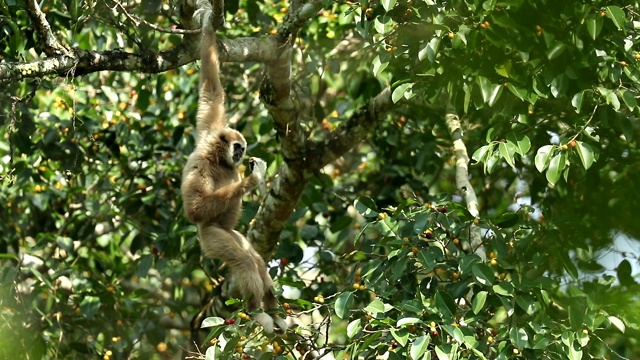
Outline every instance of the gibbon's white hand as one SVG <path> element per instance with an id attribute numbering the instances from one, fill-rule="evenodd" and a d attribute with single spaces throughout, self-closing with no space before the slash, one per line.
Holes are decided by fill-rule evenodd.
<path id="1" fill-rule="evenodd" d="M 250 164 L 251 170 L 253 174 L 260 178 L 260 182 L 263 183 L 267 167 L 267 165 L 265 161 L 259 158 L 255 157 L 251 157 L 250 160 Z"/>

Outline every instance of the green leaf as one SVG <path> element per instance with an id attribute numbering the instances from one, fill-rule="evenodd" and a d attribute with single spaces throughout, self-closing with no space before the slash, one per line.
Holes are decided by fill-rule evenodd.
<path id="1" fill-rule="evenodd" d="M 93 318 L 98 312 L 100 308 L 101 303 L 99 297 L 95 296 L 85 296 L 80 304 L 81 314 L 86 318 Z"/>
<path id="2" fill-rule="evenodd" d="M 442 328 L 453 337 L 456 342 L 460 343 L 464 342 L 464 335 L 461 330 L 461 329 L 455 326 L 449 325 L 443 325 Z"/>
<path id="3" fill-rule="evenodd" d="M 522 156 L 526 156 L 524 155 L 530 150 L 531 146 L 531 142 L 528 136 L 522 135 L 519 139 L 514 132 L 510 132 L 507 136 L 507 141 L 515 146 L 515 151 Z"/>
<path id="4" fill-rule="evenodd" d="M 550 90 L 553 96 L 557 98 L 560 97 L 564 97 L 568 82 L 565 75 L 563 74 L 557 76 L 551 81 L 550 86 Z"/>
<path id="5" fill-rule="evenodd" d="M 491 83 L 489 79 L 485 78 L 486 77 L 478 76 L 478 84 L 480 85 L 483 101 L 491 106 L 493 106 L 500 96 L 501 92 L 502 92 L 503 86 Z"/>
<path id="6" fill-rule="evenodd" d="M 597 156 L 596 149 L 591 146 L 590 144 L 579 141 L 576 141 L 576 150 L 585 169 L 589 169 L 592 165 Z"/>
<path id="7" fill-rule="evenodd" d="M 515 297 L 516 303 L 528 314 L 532 316 L 535 314 L 536 310 L 536 305 L 535 307 L 536 302 L 528 295 L 520 295 Z"/>
<path id="8" fill-rule="evenodd" d="M 353 218 L 350 216 L 341 216 L 331 223 L 330 230 L 332 233 L 336 233 L 350 226 L 353 222 Z"/>
<path id="9" fill-rule="evenodd" d="M 527 345 L 528 341 L 528 335 L 524 329 L 515 327 L 512 327 L 509 332 L 509 336 L 511 340 L 515 347 L 519 349 L 523 349 Z"/>
<path id="10" fill-rule="evenodd" d="M 445 292 L 438 290 L 435 295 L 435 303 L 439 312 L 445 320 L 452 320 L 454 315 L 456 313 L 457 307 L 454 300 L 451 295 Z"/>
<path id="11" fill-rule="evenodd" d="M 511 167 L 515 169 L 514 156 L 515 150 L 515 146 L 511 145 L 507 142 L 501 142 L 499 145 L 499 150 L 501 155 Z"/>
<path id="12" fill-rule="evenodd" d="M 538 149 L 535 159 L 535 165 L 537 170 L 541 173 L 546 169 L 549 164 L 553 151 L 555 147 L 554 145 L 546 145 Z"/>
<path id="13" fill-rule="evenodd" d="M 396 327 L 398 327 L 398 328 L 403 326 L 415 324 L 423 322 L 418 318 L 412 317 L 406 317 L 408 318 L 403 318 L 397 321 Z"/>
<path id="14" fill-rule="evenodd" d="M 623 90 L 619 91 L 620 97 L 622 97 L 623 101 L 627 106 L 630 111 L 633 111 L 637 105 L 637 99 L 636 101 L 634 94 L 630 91 L 626 90 Z"/>
<path id="15" fill-rule="evenodd" d="M 424 45 L 424 46 L 418 53 L 418 59 L 421 61 L 426 58 L 431 62 L 435 62 L 434 61 L 436 57 L 440 41 L 440 38 L 436 37 L 434 37 L 434 38 Z"/>
<path id="16" fill-rule="evenodd" d="M 494 285 L 492 288 L 495 293 L 499 295 L 513 297 L 515 292 L 515 289 L 513 285 L 509 282 L 501 282 L 501 283 Z"/>
<path id="17" fill-rule="evenodd" d="M 425 335 L 424 335 L 417 337 L 412 344 L 410 350 L 410 354 L 412 359 L 420 359 L 420 358 L 426 351 L 430 342 L 430 337 Z"/>
<path id="18" fill-rule="evenodd" d="M 408 99 L 409 98 L 413 96 L 412 94 L 407 95 L 407 94 L 414 84 L 415 83 L 404 83 L 395 88 L 392 94 L 392 100 L 395 104 L 396 103 L 403 98 L 403 97 Z"/>
<path id="19" fill-rule="evenodd" d="M 406 328 L 402 328 L 398 330 L 394 329 L 391 330 L 391 334 L 396 341 L 403 347 L 408 343 L 408 341 L 410 333 Z"/>
<path id="20" fill-rule="evenodd" d="M 517 87 L 511 83 L 507 83 L 507 89 L 522 101 L 528 100 L 529 96 L 528 92 L 525 88 Z"/>
<path id="21" fill-rule="evenodd" d="M 603 87 L 598 87 L 598 91 L 605 97 L 606 103 L 612 105 L 615 111 L 619 110 L 620 106 L 620 102 L 615 92 Z"/>
<path id="22" fill-rule="evenodd" d="M 416 215 L 413 220 L 414 220 L 413 230 L 415 234 L 422 234 L 426 229 L 428 225 L 429 218 L 429 214 L 428 214 L 424 212 L 421 212 L 417 214 Z"/>
<path id="23" fill-rule="evenodd" d="M 579 348 L 574 347 L 573 344 L 569 344 L 571 345 L 568 345 L 569 351 L 569 360 L 582 360 L 583 358 L 583 351 Z"/>
<path id="24" fill-rule="evenodd" d="M 564 153 L 554 155 L 549 163 L 549 167 L 546 173 L 546 178 L 551 185 L 555 185 L 560 178 L 562 171 L 565 168 L 566 162 Z"/>
<path id="25" fill-rule="evenodd" d="M 348 324 L 347 329 L 347 334 L 348 338 L 352 338 L 361 332 L 362 328 L 361 323 L 361 319 L 356 319 Z"/>
<path id="26" fill-rule="evenodd" d="M 395 6 L 396 2 L 396 0 L 381 0 L 381 2 L 380 3 L 387 12 L 391 10 Z"/>
<path id="27" fill-rule="evenodd" d="M 585 320 L 585 316 L 588 309 L 587 300 L 585 296 L 577 296 L 570 299 L 570 303 L 568 307 L 569 323 L 573 330 L 580 331 L 583 327 Z"/>
<path id="28" fill-rule="evenodd" d="M 430 271 L 434 269 L 437 265 L 437 261 L 434 255 L 430 252 L 424 249 L 420 249 L 417 255 L 418 262 L 426 268 L 426 269 Z"/>
<path id="29" fill-rule="evenodd" d="M 600 33 L 602 29 L 603 25 L 603 21 L 602 17 L 598 16 L 594 13 L 592 13 L 588 15 L 586 20 L 587 30 L 590 36 L 594 41 Z"/>
<path id="30" fill-rule="evenodd" d="M 567 253 L 563 252 L 562 251 L 559 255 L 563 265 L 565 269 L 574 280 L 578 280 L 578 271 L 576 267 L 571 259 Z"/>
<path id="31" fill-rule="evenodd" d="M 607 6 L 606 9 L 606 13 L 607 17 L 611 19 L 615 25 L 619 30 L 623 30 L 624 33 L 625 31 L 625 21 L 626 23 L 625 14 L 624 12 L 620 7 L 616 6 Z"/>
<path id="32" fill-rule="evenodd" d="M 623 333 L 625 333 L 626 328 L 623 322 L 618 318 L 614 316 L 607 316 L 607 318 L 612 325 L 613 325 Z"/>
<path id="33" fill-rule="evenodd" d="M 581 91 L 581 92 L 575 94 L 572 99 L 571 102 L 572 106 L 575 108 L 577 113 L 580 113 L 583 101 L 585 91 Z"/>
<path id="34" fill-rule="evenodd" d="M 379 210 L 374 201 L 370 197 L 366 196 L 361 196 L 354 201 L 354 206 L 356 210 L 361 215 L 369 218 L 378 216 Z"/>
<path id="35" fill-rule="evenodd" d="M 201 328 L 205 328 L 217 326 L 225 324 L 224 323 L 224 319 L 220 317 L 207 317 L 202 321 Z"/>
<path id="36" fill-rule="evenodd" d="M 473 153 L 472 158 L 474 160 L 477 162 L 483 162 L 485 157 L 493 147 L 492 144 L 488 144 L 490 145 L 485 145 L 479 148 Z"/>
<path id="37" fill-rule="evenodd" d="M 505 212 L 500 215 L 494 222 L 494 224 L 500 228 L 504 228 L 502 229 L 509 228 L 515 226 L 518 222 L 520 218 L 518 214 L 513 212 Z"/>
<path id="38" fill-rule="evenodd" d="M 384 313 L 391 309 L 392 308 L 389 304 L 389 309 L 386 308 L 385 304 L 381 301 L 377 299 L 374 299 L 368 306 L 364 308 L 364 311 L 368 312 L 374 315 L 380 313 Z"/>
<path id="39" fill-rule="evenodd" d="M 565 43 L 559 41 L 555 41 L 550 48 L 546 53 L 547 57 L 549 60 L 553 60 L 560 56 L 565 50 L 566 48 L 566 44 L 563 44 Z"/>
<path id="40" fill-rule="evenodd" d="M 435 348 L 436 355 L 437 355 L 436 359 L 441 360 L 449 360 L 453 358 L 450 355 L 450 351 L 444 348 L 440 345 L 437 345 Z"/>
<path id="41" fill-rule="evenodd" d="M 475 314 L 479 314 L 482 309 L 483 309 L 486 302 L 486 300 L 488 292 L 486 291 L 480 291 L 474 296 L 472 304 L 472 310 Z"/>
<path id="42" fill-rule="evenodd" d="M 487 265 L 483 263 L 477 263 L 472 267 L 472 272 L 475 277 L 477 282 L 482 285 L 488 286 L 492 286 L 495 280 L 495 276 L 493 270 Z"/>
<path id="43" fill-rule="evenodd" d="M 387 67 L 389 63 L 387 61 L 383 61 L 381 60 L 379 55 L 373 59 L 373 66 L 372 68 L 374 76 L 379 76 Z"/>
<path id="44" fill-rule="evenodd" d="M 336 300 L 334 307 L 336 314 L 339 318 L 344 319 L 348 316 L 354 302 L 354 297 L 353 292 L 345 292 L 340 294 Z"/>

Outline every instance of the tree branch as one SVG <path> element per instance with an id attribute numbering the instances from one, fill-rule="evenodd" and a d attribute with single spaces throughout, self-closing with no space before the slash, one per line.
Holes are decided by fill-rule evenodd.
<path id="1" fill-rule="evenodd" d="M 463 140 L 463 132 L 460 124 L 460 120 L 455 109 L 451 103 L 447 100 L 446 109 L 445 120 L 448 130 L 453 141 L 453 146 L 456 163 L 456 186 L 464 198 L 469 212 L 475 217 L 479 218 L 479 207 L 477 198 L 474 190 L 469 180 L 469 176 L 468 169 L 469 159 L 466 146 Z M 486 260 L 486 255 L 482 243 L 480 228 L 476 225 L 472 223 L 470 231 L 470 243 L 472 250 L 484 260 Z"/>
<path id="2" fill-rule="evenodd" d="M 38 34 L 39 42 L 43 43 L 43 51 L 48 55 L 63 55 L 70 56 L 72 55 L 70 51 L 59 43 L 52 33 L 51 27 L 48 22 L 45 15 L 41 10 L 36 0 L 27 0 L 26 2 L 27 11 L 32 20 Z"/>
<path id="3" fill-rule="evenodd" d="M 307 136 L 299 121 L 299 115 L 291 98 L 291 72 L 292 46 L 298 31 L 322 6 L 322 1 L 314 0 L 302 5 L 300 0 L 293 0 L 289 12 L 285 18 L 276 35 L 273 47 L 279 53 L 278 57 L 266 63 L 266 75 L 261 84 L 260 97 L 274 119 L 275 127 L 281 141 L 281 149 L 285 162 L 279 169 L 269 193 L 264 202 L 259 209 L 247 235 L 258 252 L 265 258 L 269 258 L 278 243 L 279 236 L 313 173 L 308 164 L 304 159 L 307 146 Z"/>
<path id="4" fill-rule="evenodd" d="M 331 133 L 326 139 L 310 144 L 306 161 L 318 168 L 321 168 L 335 160 L 365 138 L 378 124 L 384 117 L 387 112 L 392 109 L 393 105 L 391 98 L 391 88 L 387 87 L 379 94 L 355 112 L 340 126 Z"/>
<path id="5" fill-rule="evenodd" d="M 64 76 L 77 76 L 100 71 L 121 71 L 145 73 L 158 73 L 177 68 L 197 59 L 197 43 L 183 43 L 178 46 L 167 51 L 139 53 L 131 53 L 120 50 L 102 51 L 90 51 L 78 49 L 73 49 L 70 56 L 56 56 L 29 63 L 0 63 L 0 81 L 17 81 L 27 78 L 40 78 L 51 75 Z M 278 57 L 277 50 L 273 45 L 274 37 L 261 39 L 253 38 L 240 38 L 222 41 L 223 50 L 220 59 L 224 62 L 245 62 L 249 61 L 268 62 Z"/>

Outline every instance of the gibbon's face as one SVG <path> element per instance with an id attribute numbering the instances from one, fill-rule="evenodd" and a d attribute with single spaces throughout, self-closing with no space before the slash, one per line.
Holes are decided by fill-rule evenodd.
<path id="1" fill-rule="evenodd" d="M 242 134 L 235 130 L 231 129 L 222 129 L 218 135 L 223 148 L 225 149 L 225 153 L 223 155 L 229 165 L 238 166 L 243 160 L 245 155 L 246 147 L 246 141 L 242 135 Z"/>

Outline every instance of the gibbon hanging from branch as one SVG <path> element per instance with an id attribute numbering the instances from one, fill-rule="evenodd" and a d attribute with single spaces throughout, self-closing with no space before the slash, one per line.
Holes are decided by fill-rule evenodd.
<path id="1" fill-rule="evenodd" d="M 254 189 L 263 183 L 267 164 L 259 158 L 250 158 L 252 174 L 242 179 L 237 166 L 242 164 L 247 146 L 246 140 L 241 133 L 228 127 L 224 106 L 225 94 L 219 78 L 219 63 L 215 31 L 212 24 L 212 6 L 207 0 L 198 0 L 198 8 L 193 17 L 200 22 L 202 26 L 200 83 L 196 130 L 196 148 L 189 156 L 182 175 L 181 193 L 183 197 L 185 214 L 188 220 L 197 225 L 199 241 L 203 252 L 207 257 L 221 259 L 227 264 L 230 274 L 227 279 L 229 292 L 248 298 L 247 310 L 251 311 L 264 306 L 265 311 L 278 308 L 277 300 L 271 291 L 272 280 L 268 272 L 264 261 L 244 235 L 235 230 L 241 212 L 243 195 Z M 274 324 L 284 332 L 287 327 L 286 322 L 277 316 L 263 313 L 255 314 L 254 318 L 261 324 L 266 332 L 273 332 Z"/>

